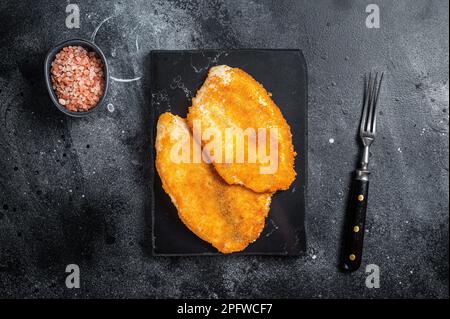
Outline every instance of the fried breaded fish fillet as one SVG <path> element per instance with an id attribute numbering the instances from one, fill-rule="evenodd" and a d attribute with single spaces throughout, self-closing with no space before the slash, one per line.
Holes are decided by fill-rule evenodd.
<path id="1" fill-rule="evenodd" d="M 238 68 L 232 68 L 225 65 L 211 67 L 206 80 L 193 99 L 187 118 L 188 123 L 193 130 L 195 124 L 200 124 L 202 132 L 213 128 L 221 133 L 222 142 L 221 160 L 213 159 L 213 164 L 219 175 L 229 184 L 239 184 L 258 192 L 271 192 L 288 189 L 295 178 L 294 161 L 296 154 L 293 147 L 290 129 L 280 110 L 270 97 L 269 93 L 254 79 L 250 75 Z M 267 157 L 265 159 L 257 153 L 256 161 L 251 161 L 250 155 L 239 162 L 237 156 L 239 149 L 235 138 L 224 140 L 228 130 L 234 130 L 239 129 L 245 132 L 249 127 L 260 136 L 258 129 L 267 129 L 265 148 Z M 257 138 L 252 140 L 244 136 L 239 145 L 245 144 L 245 151 L 258 148 L 258 144 L 264 146 Z M 206 145 L 211 139 L 201 134 L 202 145 Z M 271 150 L 269 146 L 272 141 L 276 148 L 277 152 Z M 228 155 L 228 160 L 224 158 Z"/>
<path id="2" fill-rule="evenodd" d="M 202 161 L 197 163 L 192 162 L 192 149 L 194 140 L 185 120 L 170 113 L 163 113 L 159 118 L 157 125 L 156 150 L 156 167 L 162 182 L 162 186 L 176 207 L 180 218 L 185 225 L 200 238 L 210 243 L 222 253 L 238 252 L 244 249 L 252 242 L 256 240 L 264 227 L 265 219 L 269 212 L 271 197 L 271 193 L 256 193 L 242 186 L 227 184 L 216 172 L 213 166 Z M 190 150 L 190 155 L 186 157 L 178 157 L 182 151 Z"/>

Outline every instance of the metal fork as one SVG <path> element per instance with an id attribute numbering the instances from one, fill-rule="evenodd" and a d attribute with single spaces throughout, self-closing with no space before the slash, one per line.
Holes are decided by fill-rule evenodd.
<path id="1" fill-rule="evenodd" d="M 365 228 L 365 224 L 369 184 L 369 154 L 370 147 L 375 139 L 376 133 L 377 107 L 379 95 L 384 73 L 377 73 L 373 76 L 372 71 L 365 79 L 363 109 L 360 124 L 359 134 L 364 148 L 360 166 L 356 171 L 352 187 L 347 214 L 347 223 L 342 260 L 342 268 L 346 271 L 355 271 L 361 266 L 363 244 Z"/>

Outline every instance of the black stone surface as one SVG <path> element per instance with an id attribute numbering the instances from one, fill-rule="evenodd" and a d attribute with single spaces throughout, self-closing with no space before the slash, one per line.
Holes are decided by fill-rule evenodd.
<path id="1" fill-rule="evenodd" d="M 367 1 L 203 1 L 78 1 L 81 12 L 81 29 L 66 29 L 65 1 L 0 1 L 0 297 L 8 297 L 302 297 L 325 298 L 448 297 L 448 95 L 448 1 L 376 1 L 380 7 L 380 29 L 368 29 L 365 25 Z M 147 107 L 150 100 L 150 84 L 146 71 L 150 49 L 195 49 L 199 48 L 299 48 L 305 53 L 309 74 L 309 174 L 306 226 L 308 249 L 305 256 L 296 258 L 239 256 L 172 258 L 151 256 L 149 160 L 151 128 Z M 105 52 L 110 63 L 112 76 L 118 78 L 142 78 L 133 82 L 112 82 L 108 102 L 113 105 L 88 118 L 76 119 L 65 117 L 50 102 L 43 81 L 43 57 L 52 45 L 72 37 L 89 37 L 105 18 L 94 40 Z M 371 68 L 387 72 L 380 102 L 378 139 L 373 146 L 371 185 L 363 267 L 354 274 L 342 274 L 337 269 L 344 211 L 351 173 L 357 160 L 356 132 L 362 93 L 362 75 Z M 65 266 L 74 262 L 81 267 L 81 289 L 65 289 Z M 366 289 L 364 267 L 373 263 L 381 267 L 380 289 Z"/>
<path id="2" fill-rule="evenodd" d="M 156 122 L 161 113 L 168 112 L 185 118 L 192 98 L 205 81 L 208 71 L 212 66 L 225 64 L 231 67 L 238 67 L 249 73 L 264 85 L 267 90 L 272 93 L 272 98 L 279 107 L 290 126 L 294 148 L 297 153 L 295 167 L 298 173 L 290 188 L 286 191 L 278 192 L 272 196 L 270 211 L 263 230 L 258 239 L 239 254 L 297 256 L 305 252 L 306 244 L 304 223 L 306 206 L 307 175 L 307 72 L 305 60 L 301 51 L 297 50 L 198 50 L 152 51 L 150 72 L 152 97 L 151 104 L 153 118 L 152 125 L 156 129 Z M 158 255 L 202 255 L 221 254 L 217 249 L 194 234 L 181 222 L 175 207 L 163 189 L 158 174 L 154 177 L 153 202 L 153 252 Z"/>

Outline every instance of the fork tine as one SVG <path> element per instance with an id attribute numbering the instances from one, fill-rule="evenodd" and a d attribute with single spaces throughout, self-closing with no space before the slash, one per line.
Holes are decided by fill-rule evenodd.
<path id="1" fill-rule="evenodd" d="M 369 108 L 368 115 L 366 132 L 371 132 L 372 130 L 372 123 L 374 108 L 375 108 L 374 101 L 375 96 L 376 92 L 378 76 L 378 72 L 376 72 L 375 75 L 375 77 L 370 88 L 369 104 Z"/>
<path id="2" fill-rule="evenodd" d="M 368 78 L 366 74 L 365 78 L 365 82 L 363 110 L 361 117 L 360 128 L 360 134 L 361 136 L 364 132 L 366 127 L 367 121 L 367 114 L 369 102 L 369 90 L 371 79 L 371 73 L 370 71 Z"/>
<path id="3" fill-rule="evenodd" d="M 374 103 L 374 110 L 372 128 L 372 134 L 375 134 L 376 132 L 376 128 L 377 112 L 378 100 L 384 74 L 384 72 L 381 72 L 380 80 L 379 81 L 377 87 L 375 99 L 373 103 Z"/>

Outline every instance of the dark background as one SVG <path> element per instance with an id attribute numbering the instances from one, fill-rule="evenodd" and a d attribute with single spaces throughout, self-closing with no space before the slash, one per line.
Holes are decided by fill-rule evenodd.
<path id="1" fill-rule="evenodd" d="M 186 1 L 79 1 L 82 28 L 69 30 L 65 26 L 67 1 L 2 1 L 0 5 L 0 297 L 311 297 L 316 298 L 339 297 L 433 297 L 448 298 L 448 134 L 449 130 L 448 37 L 448 1 Z M 308 248 L 304 256 L 295 258 L 242 256 L 172 258 L 151 256 L 150 208 L 150 123 L 149 112 L 150 86 L 148 73 L 150 49 L 195 49 L 199 48 L 299 48 L 305 53 L 309 72 L 309 171 L 306 225 Z M 43 83 L 43 62 L 46 51 L 56 43 L 72 37 L 90 38 L 96 27 L 107 17 L 112 17 L 99 28 L 95 41 L 106 53 L 113 77 L 124 78 L 142 77 L 139 81 L 128 83 L 112 82 L 107 102 L 115 105 L 112 113 L 105 107 L 88 118 L 75 119 L 62 115 L 51 103 Z M 356 133 L 362 95 L 362 74 L 372 68 L 387 72 L 380 102 L 378 137 L 373 147 L 371 185 L 363 267 L 354 274 L 341 274 L 337 268 L 340 239 L 350 175 L 357 160 Z M 81 289 L 65 289 L 65 266 L 74 262 L 81 267 Z M 381 8 L 381 29 L 365 28 L 365 5 L 376 2 Z M 381 269 L 381 289 L 366 289 L 364 265 L 376 263 Z"/>

